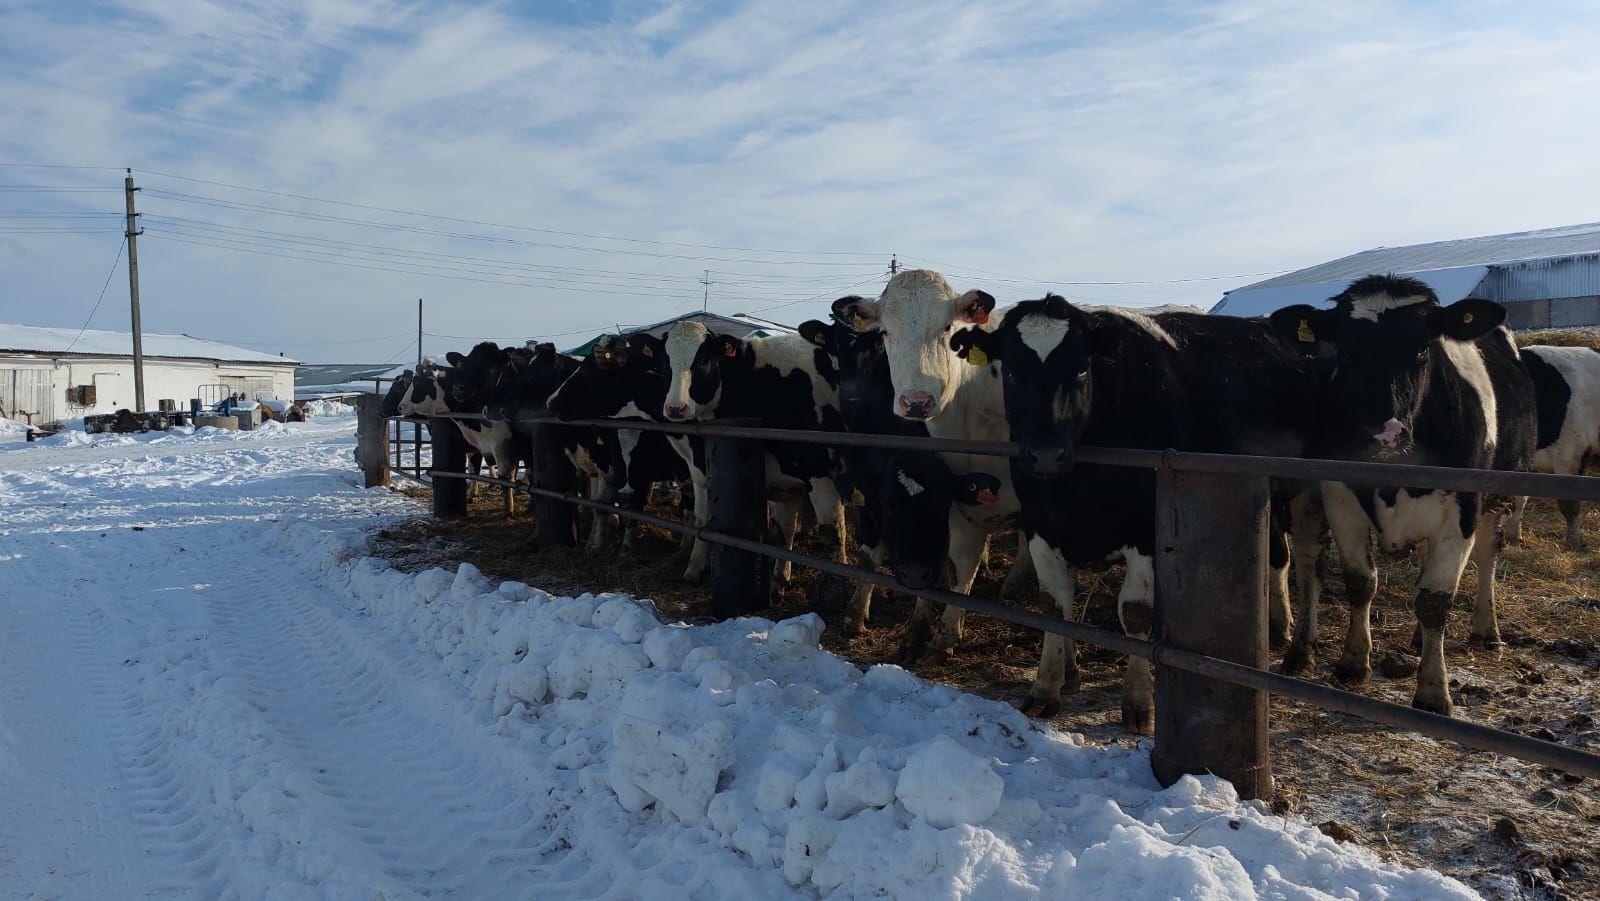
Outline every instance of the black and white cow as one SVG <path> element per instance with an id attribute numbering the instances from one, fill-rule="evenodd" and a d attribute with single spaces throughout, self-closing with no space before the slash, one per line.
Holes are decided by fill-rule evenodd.
<path id="1" fill-rule="evenodd" d="M 398 415 L 407 416 L 441 416 L 453 413 L 484 413 L 484 401 L 472 388 L 462 370 L 453 364 L 466 358 L 452 351 L 448 368 L 428 363 L 415 371 L 408 386 L 396 407 Z M 469 448 L 468 461 L 473 473 L 477 474 L 482 463 L 490 463 L 497 478 L 514 479 L 518 465 L 531 457 L 530 451 L 522 445 L 506 423 L 486 420 L 454 420 Z"/>
<path id="2" fill-rule="evenodd" d="M 990 327 L 996 300 L 985 292 L 973 290 L 957 296 L 942 276 L 930 270 L 907 270 L 894 275 L 876 301 L 853 297 L 834 302 L 833 316 L 862 332 L 880 333 L 892 386 L 887 400 L 891 414 L 923 424 L 933 437 L 1006 441 L 1009 437 L 998 363 L 988 367 L 968 367 L 948 345 L 952 331 L 977 325 Z M 1005 459 L 947 452 L 944 461 L 956 473 L 987 473 L 1001 482 L 995 504 L 974 507 L 955 505 L 949 519 L 949 558 L 952 565 L 951 589 L 963 593 L 971 590 L 989 536 L 1014 520 L 1019 508 Z M 936 624 L 933 605 L 919 599 L 902 655 L 911 658 L 947 652 L 960 641 L 964 611 L 950 606 Z M 1027 568 L 1019 553 L 1018 567 Z"/>
<path id="3" fill-rule="evenodd" d="M 829 354 L 797 334 L 746 338 L 714 334 L 698 321 L 682 321 L 671 326 L 664 341 L 668 385 L 661 412 L 668 421 L 755 417 L 767 428 L 843 431 L 844 425 L 838 409 L 837 377 Z M 843 505 L 834 481 L 836 461 L 829 449 L 813 444 L 767 443 L 768 490 L 774 517 L 786 547 L 792 548 L 801 506 L 809 500 L 818 525 L 834 529 L 836 557 L 842 562 L 848 562 Z M 773 577 L 786 583 L 791 571 L 790 561 L 777 561 Z"/>
<path id="4" fill-rule="evenodd" d="M 959 329 L 947 340 L 976 372 L 1001 364 L 1005 412 L 1021 454 L 1009 465 L 1040 586 L 1063 616 L 1071 616 L 1077 570 L 1121 559 L 1127 569 L 1117 604 L 1124 632 L 1146 639 L 1154 626 L 1156 474 L 1146 469 L 1074 463 L 1078 445 L 1297 456 L 1304 451 L 1315 388 L 1314 363 L 1262 321 L 1179 313 L 1150 317 L 1124 310 L 1080 308 L 1055 295 L 1010 307 L 997 327 Z M 1023 710 L 1047 716 L 1058 711 L 1063 687 L 1078 681 L 1071 642 L 1047 634 L 1040 669 Z M 1147 661 L 1128 658 L 1122 707 L 1124 726 L 1145 734 L 1153 729 L 1153 685 Z"/>
<path id="5" fill-rule="evenodd" d="M 665 345 L 661 340 L 643 332 L 624 336 L 605 336 L 596 342 L 588 359 L 547 398 L 550 412 L 562 420 L 614 417 L 664 421 L 661 411 L 666 392 Z M 636 469 L 629 467 L 629 483 L 636 494 L 635 502 L 642 502 L 640 483 L 648 474 L 657 481 L 689 482 L 690 492 L 686 504 L 697 525 L 706 527 L 709 508 L 704 441 L 696 437 L 650 432 L 637 432 L 651 462 Z M 708 562 L 708 544 L 697 539 L 688 539 L 689 561 L 682 578 L 693 583 L 703 578 Z M 669 447 L 673 460 L 650 448 Z"/>
<path id="6" fill-rule="evenodd" d="M 1581 474 L 1590 460 L 1600 453 L 1600 352 L 1584 347 L 1536 346 L 1521 347 L 1520 356 L 1534 384 L 1537 415 L 1537 438 L 1529 469 L 1536 472 L 1571 475 Z M 1575 552 L 1582 549 L 1579 501 L 1559 500 L 1558 505 L 1566 521 L 1566 547 Z M 1521 541 L 1522 518 L 1527 502 L 1527 497 L 1517 497 L 1512 515 L 1505 528 L 1505 540 L 1509 543 Z"/>
<path id="7" fill-rule="evenodd" d="M 1487 300 L 1467 299 L 1442 307 L 1432 289 L 1416 279 L 1376 275 L 1357 280 L 1334 299 L 1334 310 L 1295 305 L 1272 314 L 1271 321 L 1287 338 L 1309 345 L 1324 343 L 1335 351 L 1336 365 L 1323 385 L 1320 426 L 1312 453 L 1321 457 L 1484 469 L 1525 470 L 1532 454 L 1535 437 L 1533 386 L 1504 322 L 1505 308 Z M 1422 649 L 1414 707 L 1448 715 L 1452 708 L 1442 641 L 1449 609 L 1469 556 L 1477 565 L 1479 590 L 1472 621 L 1471 641 L 1484 647 L 1501 645 L 1494 613 L 1493 574 L 1507 498 L 1485 498 L 1476 493 L 1361 487 L 1326 481 L 1323 485 L 1324 506 L 1342 560 L 1351 611 L 1350 629 L 1334 676 L 1348 683 L 1361 683 L 1370 677 L 1370 605 L 1378 587 L 1367 544 L 1375 532 L 1384 551 L 1397 553 L 1418 544 L 1422 566 L 1414 605 Z M 1284 666 L 1291 672 L 1309 663 L 1316 624 L 1316 596 L 1310 592 L 1301 597 L 1295 640 Z"/>

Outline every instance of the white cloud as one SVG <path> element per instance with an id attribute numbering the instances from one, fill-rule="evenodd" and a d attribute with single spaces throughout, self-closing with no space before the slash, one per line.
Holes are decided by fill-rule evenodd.
<path id="1" fill-rule="evenodd" d="M 1368 247 L 1592 220 L 1600 198 L 1589 160 L 1600 126 L 1583 108 L 1600 87 L 1592 11 L 1542 5 L 1537 18 L 1493 4 L 1433 8 L 1240 2 L 1127 10 L 1103 4 L 752 2 L 711 16 L 689 4 L 621 5 L 605 17 L 521 18 L 512 7 L 302 2 L 231 4 L 191 1 L 108 9 L 26 5 L 6 11 L 0 46 L 0 158 L 135 166 L 151 233 L 141 245 L 147 328 L 236 337 L 309 358 L 381 359 L 401 349 L 396 341 L 330 347 L 309 342 L 404 332 L 417 294 L 432 298 L 433 332 L 528 336 L 655 319 L 698 296 L 701 269 L 767 275 L 714 275 L 713 304 L 728 310 L 753 310 L 853 283 L 883 267 L 882 251 L 942 262 L 959 274 L 1018 273 L 1056 282 L 986 284 L 1007 299 L 1070 280 L 1159 279 L 1295 268 Z M 0 235 L 0 319 L 76 326 L 88 311 L 115 250 L 116 236 Z M 180 243 L 173 239 L 274 245 L 263 234 L 161 226 L 160 214 L 341 241 L 624 274 L 544 270 L 529 288 L 331 266 Z M 871 251 L 874 257 L 780 256 L 603 241 L 394 216 L 162 179 L 136 170 L 169 172 L 340 200 L 573 232 L 742 247 Z M 550 244 L 598 246 L 667 256 L 610 254 L 467 241 L 181 203 L 158 189 Z M 1066 289 L 1089 300 L 1209 302 L 1233 282 Z M 326 260 L 396 268 L 424 263 L 530 281 L 535 271 L 438 258 L 397 258 L 325 242 Z M 116 210 L 119 195 L 0 196 L 0 210 L 79 202 Z M 117 183 L 117 174 L 1 169 L 0 180 Z M 126 323 L 117 283 L 96 325 Z M 796 261 L 799 266 L 679 259 L 672 256 Z M 820 313 L 820 301 L 778 311 L 791 319 Z"/>

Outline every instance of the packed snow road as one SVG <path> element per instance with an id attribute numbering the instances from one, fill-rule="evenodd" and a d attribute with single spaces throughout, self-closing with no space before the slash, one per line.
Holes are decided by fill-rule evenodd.
<path id="1" fill-rule="evenodd" d="M 62 439 L 5 451 L 0 477 L 0 898 L 669 898 L 836 897 L 1411 898 L 1472 897 L 1462 886 L 1430 871 L 1406 871 L 1237 799 L 1225 782 L 1189 779 L 1163 791 L 1149 775 L 1147 752 L 1089 747 L 1072 735 L 1037 728 L 1015 711 L 881 665 L 864 672 L 816 648 L 820 623 L 811 616 L 776 624 L 755 618 L 696 628 L 660 624 L 648 603 L 613 595 L 556 598 L 523 584 L 492 585 L 471 567 L 406 575 L 363 553 L 364 533 L 390 517 L 418 512 L 414 500 L 358 486 L 348 424 L 311 423 L 239 436 L 177 436 L 160 444 Z"/>

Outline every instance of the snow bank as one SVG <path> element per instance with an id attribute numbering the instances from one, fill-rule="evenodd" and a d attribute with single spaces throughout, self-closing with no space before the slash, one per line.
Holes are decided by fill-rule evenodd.
<path id="1" fill-rule="evenodd" d="M 1010 707 L 926 682 L 893 665 L 862 670 L 816 647 L 821 623 L 813 615 L 777 623 L 754 617 L 697 627 L 660 623 L 648 602 L 610 594 L 557 597 L 519 583 L 492 584 L 470 564 L 406 575 L 359 553 L 359 534 L 304 522 L 276 525 L 276 544 L 379 626 L 425 654 L 474 706 L 488 735 L 521 758 L 526 780 L 574 806 L 566 840 L 609 873 L 612 895 L 651 895 L 651 871 L 671 867 L 675 886 L 698 885 L 703 896 L 744 897 L 782 894 L 924 898 L 1139 897 L 1186 898 L 1471 898 L 1467 888 L 1434 872 L 1403 870 L 1360 848 L 1337 843 L 1303 820 L 1274 817 L 1259 802 L 1241 803 L 1228 782 L 1190 777 L 1165 790 L 1151 776 L 1148 750 L 1085 746 L 1081 737 L 1040 727 Z"/>

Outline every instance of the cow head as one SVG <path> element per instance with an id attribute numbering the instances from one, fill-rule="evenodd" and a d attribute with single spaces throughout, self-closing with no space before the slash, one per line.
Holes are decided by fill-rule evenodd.
<path id="1" fill-rule="evenodd" d="M 607 335 L 600 338 L 574 373 L 549 398 L 549 410 L 561 419 L 575 419 L 629 415 L 655 418 L 660 415 L 666 386 L 664 342 L 649 334 L 637 333 L 629 336 Z"/>
<path id="2" fill-rule="evenodd" d="M 857 331 L 848 320 L 836 320 L 829 322 L 809 319 L 798 327 L 799 334 L 828 357 L 837 376 L 840 406 L 848 421 L 858 405 L 877 399 L 872 390 L 872 374 L 875 367 L 880 365 L 884 355 L 882 334 L 878 330 Z M 835 302 L 836 308 L 851 302 L 863 302 L 863 298 L 852 296 Z"/>
<path id="3" fill-rule="evenodd" d="M 578 361 L 558 352 L 553 344 L 542 343 L 507 351 L 507 363 L 498 374 L 487 409 L 487 414 L 494 419 L 521 420 L 536 418 L 544 414 L 547 399 L 578 367 Z"/>
<path id="4" fill-rule="evenodd" d="M 984 472 L 956 476 L 937 453 L 904 451 L 894 453 L 887 462 L 879 488 L 881 497 L 882 537 L 893 564 L 896 580 L 911 588 L 926 588 L 938 585 L 946 565 L 949 547 L 949 518 L 953 504 L 988 505 L 996 502 L 1001 485 L 999 478 Z"/>
<path id="5" fill-rule="evenodd" d="M 408 386 L 397 405 L 398 414 L 405 416 L 432 416 L 451 412 L 447 396 L 446 378 L 451 368 L 443 367 L 431 360 L 427 360 L 415 370 Z"/>
<path id="6" fill-rule="evenodd" d="M 1094 317 L 1058 296 L 1050 295 L 1043 299 L 1018 303 L 995 331 L 973 328 L 956 331 L 949 340 L 950 346 L 965 363 L 983 368 L 994 362 L 1002 362 L 1005 407 L 1012 438 L 1021 448 L 1017 464 L 1023 472 L 1038 479 L 1064 476 L 1072 467 L 1077 441 L 1088 423 L 1093 393 L 1093 358 L 1115 355 L 1115 332 L 1096 325 Z"/>
<path id="7" fill-rule="evenodd" d="M 393 381 L 380 406 L 381 415 L 388 417 L 400 415 L 400 405 L 403 399 L 409 394 L 414 374 L 412 370 L 407 369 Z"/>
<path id="8" fill-rule="evenodd" d="M 1415 417 L 1428 392 L 1436 357 L 1447 353 L 1441 342 L 1471 342 L 1499 326 L 1506 318 L 1505 308 L 1488 300 L 1467 299 L 1442 307 L 1430 286 L 1416 279 L 1373 274 L 1356 281 L 1333 299 L 1335 307 L 1329 311 L 1302 304 L 1281 309 L 1270 316 L 1271 325 L 1286 337 L 1307 347 L 1332 345 L 1335 357 L 1327 382 L 1328 435 L 1335 444 L 1380 457 L 1402 454 L 1413 446 Z"/>
<path id="9" fill-rule="evenodd" d="M 740 360 L 747 351 L 742 341 L 731 336 L 712 334 L 703 324 L 693 321 L 682 321 L 673 325 L 667 334 L 664 343 L 666 354 L 667 387 L 661 413 L 668 420 L 679 421 L 713 417 L 723 389 L 723 369 L 726 362 Z"/>
<path id="10" fill-rule="evenodd" d="M 962 363 L 950 350 L 948 343 L 952 330 L 987 324 L 996 300 L 984 291 L 972 290 L 958 296 L 939 273 L 928 270 L 907 270 L 894 276 L 876 302 L 852 296 L 834 302 L 833 315 L 859 331 L 880 331 L 896 395 L 891 408 L 896 415 L 913 420 L 930 420 L 952 403 L 957 389 L 966 376 L 960 369 Z"/>

